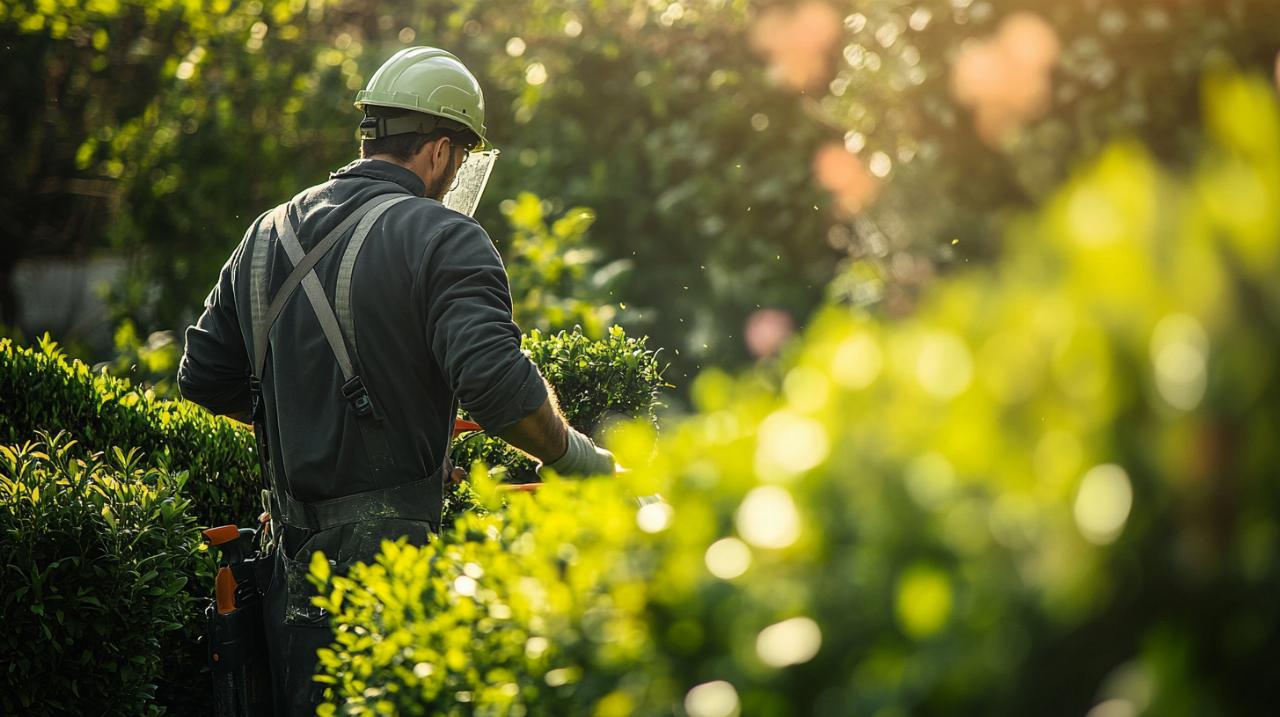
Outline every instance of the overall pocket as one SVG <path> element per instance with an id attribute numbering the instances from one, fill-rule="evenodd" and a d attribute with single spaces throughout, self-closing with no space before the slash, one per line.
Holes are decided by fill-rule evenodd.
<path id="1" fill-rule="evenodd" d="M 312 599 L 320 594 L 308 578 L 313 550 L 307 549 L 304 543 L 304 548 L 298 551 L 294 559 L 282 554 L 285 584 L 285 593 L 284 624 L 288 626 L 303 627 L 328 627 L 329 612 L 311 603 Z M 331 571 L 337 566 L 335 560 L 329 560 Z"/>

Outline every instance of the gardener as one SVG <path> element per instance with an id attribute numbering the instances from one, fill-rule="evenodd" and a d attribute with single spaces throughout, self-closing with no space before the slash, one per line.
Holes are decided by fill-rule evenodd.
<path id="1" fill-rule="evenodd" d="M 439 530 L 444 483 L 461 477 L 448 463 L 449 438 L 459 403 L 486 429 L 564 475 L 613 474 L 613 456 L 567 425 L 536 366 L 521 352 L 505 268 L 484 229 L 472 219 L 441 204 L 467 157 L 486 150 L 483 97 L 477 80 L 455 56 L 438 49 L 415 46 L 388 59 L 355 99 L 362 111 L 360 158 L 255 220 L 221 272 L 196 325 L 188 328 L 178 379 L 182 395 L 214 412 L 253 422 L 271 491 L 278 547 L 265 598 L 277 714 L 311 714 L 322 690 L 313 682 L 317 649 L 332 641 L 326 614 L 309 603 L 314 591 L 306 578 L 313 552 L 322 550 L 340 572 L 355 561 L 371 561 L 383 540 L 404 537 L 419 545 Z"/>

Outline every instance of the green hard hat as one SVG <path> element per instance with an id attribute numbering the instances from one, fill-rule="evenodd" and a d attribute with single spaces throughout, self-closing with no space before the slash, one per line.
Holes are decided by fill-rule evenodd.
<path id="1" fill-rule="evenodd" d="M 478 150 L 491 148 L 485 133 L 485 112 L 483 94 L 477 79 L 455 55 L 441 49 L 429 47 L 410 47 L 399 51 L 382 65 L 369 80 L 367 87 L 356 94 L 355 106 L 368 114 L 367 107 L 397 108 L 453 121 L 475 133 L 480 143 Z M 413 131 L 427 132 L 437 126 L 432 120 L 412 115 L 385 121 L 361 123 L 361 137 L 367 139 Z"/>

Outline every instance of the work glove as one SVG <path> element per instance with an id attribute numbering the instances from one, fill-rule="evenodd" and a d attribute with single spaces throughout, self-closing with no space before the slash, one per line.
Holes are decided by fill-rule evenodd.
<path id="1" fill-rule="evenodd" d="M 616 469 L 615 459 L 611 452 L 596 445 L 591 439 L 571 427 L 568 427 L 568 445 L 565 454 L 554 462 L 539 465 L 537 469 L 538 475 L 542 477 L 544 469 L 550 469 L 563 477 L 574 476 L 578 477 L 600 475 L 614 476 Z"/>

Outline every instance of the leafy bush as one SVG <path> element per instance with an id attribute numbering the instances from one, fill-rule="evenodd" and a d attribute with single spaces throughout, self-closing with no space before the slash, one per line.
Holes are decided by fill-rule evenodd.
<path id="1" fill-rule="evenodd" d="M 135 450 L 87 456 L 75 442 L 63 435 L 20 446 L 0 446 L 0 565 L 4 566 L 0 589 L 5 625 L 0 643 L 0 710 L 7 714 L 93 714 L 132 715 L 161 713 L 153 701 L 162 672 L 172 673 L 175 638 L 190 639 L 197 608 L 185 587 L 191 581 L 209 582 L 213 571 L 199 545 L 199 535 L 183 491 L 187 475 L 147 466 Z"/>
<path id="2" fill-rule="evenodd" d="M 68 361 L 47 337 L 35 348 L 15 346 L 11 340 L 0 338 L 0 403 L 6 407 L 0 418 L 0 443 L 17 443 L 32 439 L 38 431 L 66 431 L 84 446 L 100 451 L 112 446 L 138 447 L 154 465 L 165 464 L 190 474 L 186 487 L 199 523 L 207 526 L 235 522 L 251 523 L 260 510 L 259 492 L 262 486 L 252 431 L 228 419 L 213 416 L 190 402 L 157 398 L 153 392 L 134 387 L 129 381 L 94 372 L 81 361 Z"/>
<path id="3" fill-rule="evenodd" d="M 593 340 L 579 331 L 563 331 L 545 336 L 535 328 L 522 337 L 522 347 L 555 389 L 562 413 L 573 427 L 589 435 L 597 433 L 609 419 L 642 418 L 654 423 L 659 390 L 665 385 L 656 352 L 646 348 L 646 338 L 628 338 L 621 327 L 612 326 L 604 340 Z M 486 436 L 477 436 L 454 445 L 452 459 L 457 466 L 468 467 L 478 460 L 492 467 L 502 467 L 512 482 L 528 482 L 536 479 L 534 462 L 502 440 Z"/>
<path id="4" fill-rule="evenodd" d="M 113 463 L 77 458 L 79 449 L 60 439 L 49 447 L 14 448 L 6 472 L 15 478 L 5 485 L 14 501 L 29 493 L 48 497 L 60 475 L 105 476 L 83 484 L 104 502 L 138 500 L 148 490 L 159 490 L 156 505 L 180 493 L 173 503 L 196 518 L 182 517 L 193 541 L 198 537 L 195 526 L 248 520 L 257 513 L 258 470 L 251 432 L 183 400 L 165 400 L 124 380 L 90 370 L 83 362 L 67 360 L 47 337 L 35 348 L 16 347 L 10 339 L 0 339 L 0 444 L 26 442 L 42 431 L 65 431 L 82 445 L 111 452 Z M 577 332 L 544 337 L 536 331 L 525 337 L 523 346 L 560 390 L 564 407 L 577 427 L 593 431 L 608 414 L 653 418 L 654 394 L 661 383 L 654 353 L 615 327 L 605 341 L 594 341 Z M 190 595 L 179 600 L 181 611 L 171 620 L 187 628 L 164 639 L 164 674 L 154 665 L 127 678 L 138 677 L 138 695 L 150 695 L 150 685 L 159 684 L 158 702 L 181 714 L 205 713 L 209 705 L 193 697 L 207 692 L 207 677 L 199 674 L 205 657 L 197 639 L 204 629 L 200 614 L 212 583 L 211 573 L 185 542 L 159 547 L 144 536 L 137 545 L 155 551 L 155 565 L 175 568 L 181 576 L 201 576 L 187 585 Z M 15 530 L 6 533 L 5 549 L 30 553 L 34 565 L 46 560 L 60 580 L 71 580 L 84 561 L 79 557 L 59 563 L 56 551 L 67 549 L 44 532 Z M 459 460 L 510 464 L 518 477 L 527 459 L 498 440 L 480 436 L 460 449 Z M 81 590 L 59 588 L 61 594 L 73 594 L 96 605 L 111 602 L 111 592 L 88 581 Z M 449 498 L 449 512 L 458 513 L 471 505 L 471 491 L 465 486 Z M 75 684 L 81 695 L 92 694 L 94 680 L 116 680 L 106 671 L 86 670 L 85 685 Z M 64 659 L 81 670 L 81 656 L 39 650 L 38 660 Z M 99 615 L 102 631 L 137 624 L 116 620 L 112 614 Z M 0 589 L 11 600 L 21 600 L 26 588 L 16 593 L 5 583 Z M 118 445 L 139 446 L 126 455 L 111 447 Z M 14 700 L 33 698 L 34 692 L 14 692 Z M 69 491 L 60 500 L 89 500 Z M 29 661 L 29 675 L 46 664 Z M 135 685 L 127 680 L 122 688 L 131 696 Z M 127 714 L 132 701 L 124 700 L 120 709 Z M 57 540 L 74 540 L 58 532 Z M 137 654 L 152 660 L 152 651 Z M 182 472 L 170 479 L 168 469 Z M 29 615 L 24 606 L 17 617 Z"/>
<path id="5" fill-rule="evenodd" d="M 1175 715 L 1266 713 L 1272 706 L 1280 609 L 1280 473 L 1280 378 L 1273 355 L 1280 328 L 1280 112 L 1269 82 L 1218 77 L 1207 86 L 1203 109 L 1213 145 L 1188 177 L 1163 171 L 1136 145 L 1115 146 L 1052 198 L 1040 214 L 1017 221 L 1001 263 L 944 279 L 909 321 L 890 325 L 837 308 L 826 311 L 776 368 L 737 378 L 706 372 L 692 388 L 698 413 L 656 435 L 645 421 L 619 429 L 611 446 L 632 472 L 613 480 L 550 482 L 533 497 L 517 494 L 506 511 L 462 516 L 447 539 L 419 548 L 387 545 L 375 563 L 337 578 L 316 570 L 339 633 L 322 660 L 329 714 L 477 714 L 713 715 L 1012 714 L 1115 712 Z M 485 476 L 475 476 L 482 503 L 495 499 Z M 633 494 L 662 497 L 637 509 Z"/>
<path id="6" fill-rule="evenodd" d="M 575 327 L 593 339 L 601 338 L 617 312 L 612 288 L 631 265 L 625 260 L 617 260 L 602 267 L 596 267 L 600 252 L 586 245 L 587 233 L 595 220 L 595 212 L 583 207 L 573 207 L 549 224 L 546 207 L 549 203 L 528 192 L 521 192 L 515 199 L 504 201 L 501 207 L 512 230 L 507 242 L 498 242 L 508 274 L 514 304 L 513 316 L 517 324 L 527 330 L 552 331 Z"/>

